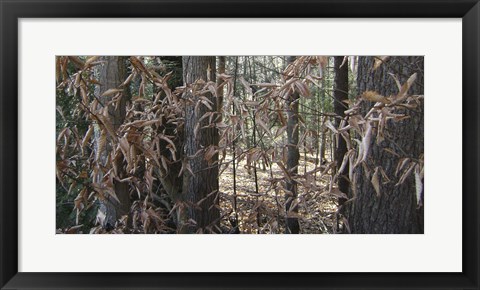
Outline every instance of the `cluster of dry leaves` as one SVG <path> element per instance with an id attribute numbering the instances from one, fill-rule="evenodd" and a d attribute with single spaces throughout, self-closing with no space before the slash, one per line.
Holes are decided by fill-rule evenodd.
<path id="1" fill-rule="evenodd" d="M 194 130 L 195 134 L 201 134 L 204 128 L 217 128 L 220 136 L 219 143 L 201 149 L 195 155 L 202 153 L 212 166 L 219 166 L 222 227 L 229 228 L 231 214 L 238 213 L 240 231 L 246 233 L 283 233 L 285 210 L 285 180 L 295 180 L 299 187 L 299 196 L 294 202 L 300 206 L 298 217 L 306 233 L 331 233 L 336 231 L 335 216 L 337 197 L 348 198 L 346 193 L 338 192 L 335 183 L 349 163 L 349 178 L 354 183 L 353 170 L 364 163 L 369 154 L 372 141 L 382 142 L 384 128 L 393 121 L 402 120 L 410 116 L 397 113 L 397 108 L 416 108 L 424 97 L 406 94 L 417 76 L 413 74 L 404 85 L 392 75 L 397 83 L 399 94 L 386 97 L 372 91 L 365 92 L 354 101 L 350 101 L 346 116 L 337 127 L 328 121 L 324 124 L 332 133 L 333 138 L 345 138 L 348 149 L 339 171 L 334 170 L 336 161 L 320 164 L 303 160 L 299 166 L 305 166 L 304 172 L 294 175 L 287 169 L 287 146 L 286 141 L 288 97 L 297 91 L 301 98 L 310 98 L 313 85 L 319 87 L 328 57 L 300 56 L 284 70 L 282 78 L 273 83 L 249 83 L 243 76 L 220 74 L 221 83 L 217 85 L 215 80 L 200 80 L 186 86 L 171 88 L 167 85 L 172 73 L 161 75 L 140 57 L 130 57 L 128 62 L 130 74 L 119 87 L 106 90 L 101 97 L 110 97 L 109 103 L 102 104 L 93 89 L 98 83 L 94 68 L 103 63 L 96 57 L 83 58 L 60 55 L 57 59 L 57 89 L 67 93 L 77 100 L 78 105 L 73 113 L 88 121 L 89 125 L 85 133 L 80 133 L 76 126 L 67 126 L 57 133 L 57 181 L 69 193 L 74 187 L 82 186 L 73 204 L 77 215 L 76 226 L 58 232 L 73 233 L 82 232 L 81 213 L 103 200 L 112 199 L 120 202 L 114 190 L 114 180 L 128 182 L 131 196 L 134 200 L 129 214 L 117 221 L 110 233 L 171 233 L 175 231 L 170 218 L 178 205 L 170 203 L 177 191 L 173 181 L 187 171 L 194 175 L 181 146 L 185 104 L 191 100 L 184 97 L 186 91 L 199 97 L 194 109 L 204 106 L 208 109 Z M 423 172 L 423 156 L 421 160 L 401 159 L 396 169 L 401 184 L 410 174 L 414 174 L 418 196 L 422 188 Z M 125 90 L 135 80 L 140 80 L 138 95 L 131 97 L 127 104 L 125 121 L 121 124 L 114 124 L 108 107 L 119 107 Z M 304 139 L 317 135 L 317 131 L 309 129 L 300 115 L 296 129 L 302 132 L 297 147 L 311 157 L 317 149 Z M 380 195 L 380 175 L 384 181 L 389 179 L 381 167 L 375 167 L 370 181 Z M 218 97 L 219 88 L 224 91 L 222 117 L 220 118 L 207 94 Z M 248 138 L 248 125 L 254 123 L 258 141 L 249 147 L 240 141 Z M 108 231 L 102 227 L 102 211 L 98 210 L 97 224 L 89 233 L 104 233 Z M 238 184 L 233 195 L 232 148 L 234 148 Z M 235 95 L 235 79 L 245 88 L 246 96 Z M 362 114 L 361 104 L 366 101 L 374 102 L 369 112 Z M 146 93 L 146 86 L 154 87 L 152 96 Z M 77 70 L 72 74 L 66 67 L 73 64 Z M 61 107 L 57 107 L 58 114 L 64 114 Z M 258 176 L 254 181 L 252 168 Z"/>

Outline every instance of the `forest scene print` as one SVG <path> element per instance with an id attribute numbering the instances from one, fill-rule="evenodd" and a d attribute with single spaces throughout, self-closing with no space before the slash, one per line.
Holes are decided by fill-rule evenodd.
<path id="1" fill-rule="evenodd" d="M 143 56 L 56 56 L 56 234 L 424 234 L 424 56 Z"/>

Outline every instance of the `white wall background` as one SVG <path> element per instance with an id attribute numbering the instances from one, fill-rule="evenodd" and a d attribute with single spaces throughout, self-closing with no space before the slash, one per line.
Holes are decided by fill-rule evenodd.
<path id="1" fill-rule="evenodd" d="M 230 19 L 137 19 L 115 20 L 21 19 L 19 23 L 19 129 L 19 207 L 19 271 L 118 271 L 141 272 L 192 271 L 301 271 L 327 272 L 372 271 L 378 272 L 399 271 L 461 271 L 461 179 L 462 175 L 461 120 L 462 73 L 461 68 L 461 19 L 374 19 Z M 190 235 L 55 235 L 55 55 L 194 55 L 425 55 L 425 235 L 420 235 Z M 287 245 L 295 249 L 290 258 L 281 253 Z"/>

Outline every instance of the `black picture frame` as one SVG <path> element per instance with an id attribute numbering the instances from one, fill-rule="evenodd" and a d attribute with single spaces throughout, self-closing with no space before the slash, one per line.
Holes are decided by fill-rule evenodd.
<path id="1" fill-rule="evenodd" d="M 184 289 L 188 288 L 203 289 L 264 289 L 268 288 L 297 289 L 381 288 L 424 289 L 479 289 L 479 193 L 478 189 L 479 139 L 479 52 L 480 5 L 477 0 L 385 0 L 260 0 L 256 1 L 226 0 L 177 0 L 143 1 L 127 0 L 122 1 L 60 0 L 0 0 L 1 30 L 1 45 L 0 112 L 1 116 L 0 137 L 1 144 L 0 157 L 0 203 L 1 209 L 0 232 L 0 289 Z M 30 273 L 18 272 L 18 148 L 18 18 L 60 18 L 94 17 L 110 18 L 115 17 L 312 17 L 345 17 L 462 18 L 463 72 L 462 127 L 463 173 L 462 273 L 107 273 Z M 442 260 L 442 253 L 438 253 L 438 259 Z"/>

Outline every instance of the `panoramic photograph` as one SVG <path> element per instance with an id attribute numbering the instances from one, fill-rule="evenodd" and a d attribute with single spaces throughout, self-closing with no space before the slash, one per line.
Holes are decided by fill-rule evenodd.
<path id="1" fill-rule="evenodd" d="M 86 56 L 55 56 L 56 129 L 56 234 L 424 234 L 424 56 L 298 56 L 268 55 L 234 56 Z"/>

